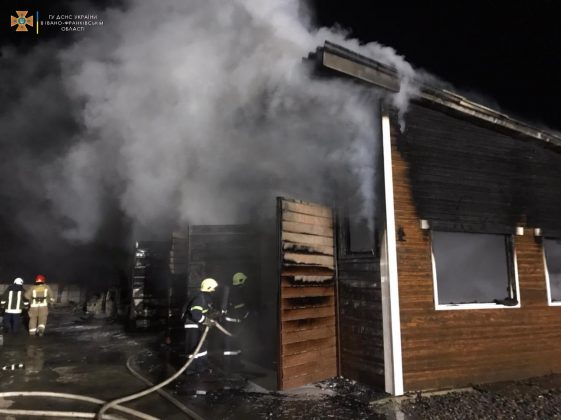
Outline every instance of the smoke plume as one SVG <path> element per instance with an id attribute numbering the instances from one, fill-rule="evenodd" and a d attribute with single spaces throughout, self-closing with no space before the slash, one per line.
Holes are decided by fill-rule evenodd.
<path id="1" fill-rule="evenodd" d="M 2 113 L 0 123 L 4 132 L 17 133 L 19 143 L 11 145 L 10 177 L 19 179 L 12 199 L 34 196 L 35 205 L 26 207 L 35 214 L 22 222 L 32 231 L 60 229 L 69 240 L 90 241 L 99 232 L 108 208 L 115 206 L 139 227 L 152 232 L 181 223 L 207 224 L 247 222 L 260 203 L 281 195 L 330 204 L 337 198 L 360 195 L 364 214 L 371 213 L 374 203 L 374 179 L 379 127 L 378 94 L 345 80 L 315 78 L 301 60 L 327 39 L 395 67 L 402 79 L 401 90 L 391 100 L 404 113 L 410 97 L 415 94 L 413 68 L 391 48 L 349 40 L 341 30 L 311 28 L 297 0 L 234 0 L 226 2 L 216 0 L 170 1 L 158 2 L 130 1 L 124 8 L 103 10 L 104 27 L 88 32 L 71 45 L 60 48 L 56 43 L 39 45 L 31 54 L 37 67 L 51 69 L 41 75 L 30 65 L 28 74 L 16 76 L 28 85 Z M 4 59 L 15 52 L 4 49 Z M 25 116 L 35 115 L 33 125 Z"/>

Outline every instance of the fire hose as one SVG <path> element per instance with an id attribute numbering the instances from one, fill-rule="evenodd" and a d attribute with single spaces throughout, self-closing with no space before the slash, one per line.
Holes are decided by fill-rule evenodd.
<path id="1" fill-rule="evenodd" d="M 167 400 L 177 408 L 191 418 L 195 420 L 206 420 L 200 416 L 195 412 L 190 409 L 175 398 L 163 389 L 157 389 L 156 392 L 165 399 Z M 131 362 L 135 355 L 131 355 L 127 361 L 126 366 L 130 373 L 150 387 L 155 386 L 152 382 L 143 376 L 137 371 L 133 367 Z"/>
<path id="2" fill-rule="evenodd" d="M 102 406 L 97 413 L 91 412 L 62 411 L 44 410 L 31 410 L 0 408 L 0 413 L 14 416 L 19 415 L 29 416 L 58 417 L 91 418 L 109 420 L 113 420 L 120 419 L 120 417 L 104 414 L 107 410 L 111 408 L 136 417 L 137 418 L 148 420 L 157 420 L 157 418 L 133 409 L 119 405 L 120 403 L 134 400 L 159 390 L 179 377 L 189 366 L 199 352 L 211 328 L 207 325 L 192 355 L 190 355 L 187 361 L 176 373 L 166 380 L 143 391 L 107 402 L 96 398 L 74 394 L 51 392 L 36 391 L 4 392 L 0 392 L 0 398 L 5 398 L 26 396 L 39 397 L 50 397 L 77 400 L 97 404 Z M 211 326 L 215 326 L 226 335 L 233 336 L 229 332 L 218 323 L 213 321 Z M 192 413 L 186 413 L 193 417 L 198 417 Z M 177 404 L 173 404 L 180 408 Z"/>
<path id="3" fill-rule="evenodd" d="M 34 410 L 14 409 L 0 408 L 0 413 L 14 416 L 17 415 L 31 416 L 54 417 L 95 418 L 96 412 L 55 411 L 43 410 Z M 105 403 L 105 401 L 98 399 L 80 395 L 54 392 L 32 391 L 22 391 L 20 392 L 4 392 L 0 393 L 0 398 L 21 397 L 51 397 L 76 400 L 87 402 L 100 405 Z M 149 420 L 158 420 L 157 418 L 127 407 L 119 406 L 114 406 L 115 409 L 139 418 Z M 121 417 L 113 416 L 108 416 L 104 419 L 121 419 Z"/>
<path id="4" fill-rule="evenodd" d="M 99 410 L 96 417 L 98 419 L 102 419 L 105 412 L 110 408 L 115 407 L 124 402 L 134 400 L 149 394 L 162 388 L 177 379 L 189 366 L 195 359 L 201 348 L 207 336 L 210 329 L 210 326 L 206 326 L 197 346 L 192 355 L 189 356 L 187 362 L 173 375 L 167 379 L 145 390 L 123 397 L 105 403 Z M 233 335 L 225 329 L 217 322 L 213 320 L 211 326 L 215 326 L 226 335 L 231 336 Z"/>

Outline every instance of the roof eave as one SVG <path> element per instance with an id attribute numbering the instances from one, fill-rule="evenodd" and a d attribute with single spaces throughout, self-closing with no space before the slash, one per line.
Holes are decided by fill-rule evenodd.
<path id="1" fill-rule="evenodd" d="M 523 122 L 512 118 L 504 114 L 472 101 L 462 96 L 446 90 L 430 86 L 417 81 L 416 83 L 419 90 L 419 97 L 428 101 L 480 120 L 517 132 L 555 146 L 561 147 L 561 135 L 556 133 L 539 129 Z M 316 58 L 324 67 L 393 92 L 399 91 L 400 85 L 400 79 L 396 70 L 386 65 L 356 53 L 331 42 L 326 41 L 323 47 L 318 49 Z"/>

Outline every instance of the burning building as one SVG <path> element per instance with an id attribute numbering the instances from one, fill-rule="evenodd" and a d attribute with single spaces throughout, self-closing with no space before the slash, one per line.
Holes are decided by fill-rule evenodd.
<path id="1" fill-rule="evenodd" d="M 211 273 L 224 281 L 240 267 L 251 272 L 254 315 L 248 346 L 256 362 L 267 367 L 281 390 L 339 375 L 376 386 L 396 395 L 415 390 L 462 386 L 472 383 L 520 378 L 561 371 L 557 348 L 561 338 L 558 332 L 560 297 L 561 194 L 556 181 L 559 170 L 561 137 L 556 133 L 536 128 L 445 90 L 420 83 L 405 115 L 385 100 L 371 106 L 373 117 L 379 120 L 379 131 L 372 131 L 373 163 L 372 204 L 357 207 L 351 195 L 329 200 L 307 200 L 306 196 L 278 198 L 264 220 L 244 226 L 191 226 L 185 239 L 185 273 L 192 290 L 203 274 Z M 400 79 L 393 68 L 328 42 L 305 60 L 319 77 L 344 78 L 378 92 L 376 97 L 400 90 Z"/>
<path id="2" fill-rule="evenodd" d="M 559 372 L 559 276 L 561 191 L 558 186 L 561 138 L 557 133 L 536 128 L 445 90 L 423 85 L 410 105 L 401 130 L 398 115 L 389 105 L 381 110 L 385 215 L 383 230 L 376 233 L 381 245 L 378 271 L 366 276 L 353 295 L 356 300 L 349 311 L 349 299 L 341 289 L 345 283 L 344 270 L 339 269 L 338 312 L 353 315 L 355 322 L 349 326 L 341 318 L 338 325 L 340 374 L 359 380 L 371 380 L 381 373 L 381 357 L 371 350 L 364 353 L 369 356 L 360 358 L 362 346 L 352 347 L 351 343 L 368 342 L 373 350 L 382 342 L 384 346 L 383 368 L 386 390 L 394 394 L 423 389 L 463 386 L 472 383 L 497 381 Z M 333 76 L 346 77 L 391 91 L 399 90 L 395 72 L 385 66 L 327 42 L 313 57 L 319 68 Z M 377 334 L 365 334 L 372 322 L 381 318 Z M 363 376 L 351 369 L 352 364 L 362 367 Z M 350 334 L 352 341 L 344 342 Z"/>
<path id="3" fill-rule="evenodd" d="M 418 78 L 411 66 L 391 49 L 374 43 L 363 45 L 329 29 L 311 30 L 299 20 L 297 2 L 209 1 L 170 1 L 167 7 L 133 0 L 126 10 L 110 9 L 103 32 L 92 34 L 60 49 L 53 43 L 32 51 L 27 61 L 47 71 L 17 71 L 22 60 L 10 60 L 8 87 L 28 85 L 35 95 L 16 95 L 12 111 L 2 120 L 8 133 L 28 133 L 26 142 L 10 148 L 3 170 L 7 202 L 21 204 L 21 210 L 4 210 L 6 220 L 18 213 L 18 223 L 5 223 L 4 230 L 25 230 L 43 252 L 53 237 L 65 242 L 138 243 L 131 284 L 134 317 L 140 324 L 155 311 L 172 318 L 203 277 L 213 276 L 224 286 L 236 271 L 248 273 L 252 314 L 245 336 L 247 358 L 266 369 L 269 387 L 285 389 L 339 375 L 399 394 L 413 390 L 454 386 L 561 371 L 558 354 L 559 254 L 561 192 L 557 185 L 561 136 L 513 119 L 439 87 L 427 78 Z M 88 278 L 90 285 L 115 275 L 120 263 Z M 45 114 L 35 96 L 50 98 L 55 105 Z M 116 249 L 105 249 L 103 261 L 115 260 Z M 22 115 L 38 115 L 30 129 Z M 301 59 L 326 39 L 333 39 L 305 59 Z M 73 260 L 61 251 L 56 262 Z M 17 58 L 17 50 L 6 50 L 6 58 Z M 167 282 L 153 284 L 161 276 Z"/>

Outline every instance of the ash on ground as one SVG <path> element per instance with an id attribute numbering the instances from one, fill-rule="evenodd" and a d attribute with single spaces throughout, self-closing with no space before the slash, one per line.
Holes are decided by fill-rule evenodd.
<path id="1" fill-rule="evenodd" d="M 248 411 L 243 418 L 250 419 L 307 419 L 386 419 L 384 415 L 378 413 L 369 404 L 372 400 L 387 397 L 387 394 L 375 390 L 367 386 L 342 378 L 337 378 L 287 392 L 273 392 L 263 393 L 247 392 L 243 390 L 228 390 L 216 391 L 208 394 L 205 399 L 205 403 L 211 406 L 232 406 L 236 404 L 247 407 Z M 220 418 L 231 420 L 242 418 L 237 410 L 233 410 L 230 414 Z"/>
<path id="2" fill-rule="evenodd" d="M 519 381 L 510 381 L 476 386 L 472 390 L 464 392 L 451 392 L 443 395 L 423 396 L 419 395 L 403 402 L 400 407 L 407 418 L 416 419 L 522 419 L 561 419 L 561 375 L 549 375 L 547 376 Z"/>

